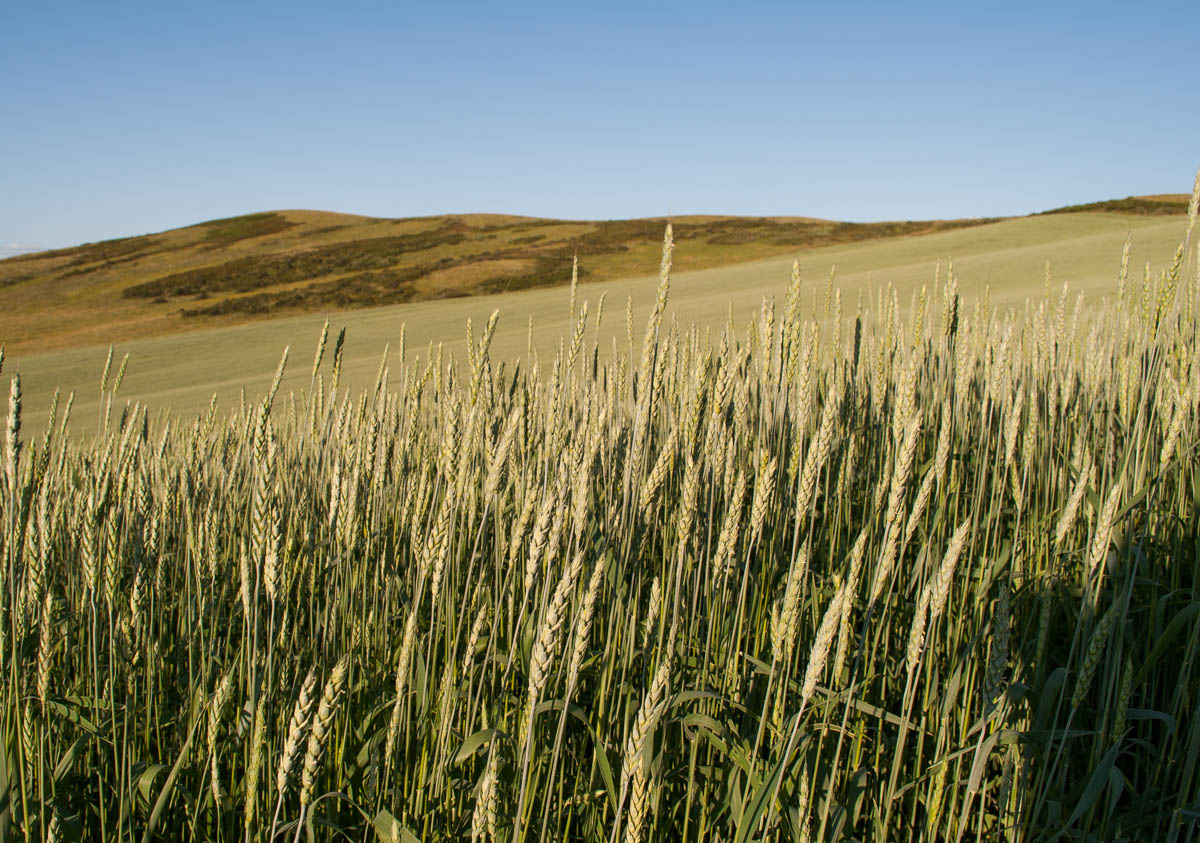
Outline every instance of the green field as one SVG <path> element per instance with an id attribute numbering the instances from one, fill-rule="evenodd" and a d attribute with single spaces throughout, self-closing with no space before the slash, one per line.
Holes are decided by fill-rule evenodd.
<path id="1" fill-rule="evenodd" d="M 684 323 L 720 328 L 731 305 L 740 327 L 767 295 L 782 301 L 793 260 L 799 258 L 805 285 L 805 305 L 822 307 L 828 275 L 835 265 L 845 314 L 852 317 L 860 295 L 892 283 L 904 307 L 923 284 L 932 289 L 939 261 L 944 275 L 952 258 L 965 300 L 972 303 L 989 286 L 993 306 L 1011 306 L 1043 294 L 1047 260 L 1054 292 L 1065 282 L 1093 302 L 1114 294 L 1123 241 L 1132 234 L 1131 264 L 1134 283 L 1140 283 L 1142 266 L 1148 261 L 1156 274 L 1173 258 L 1183 217 L 1091 212 L 1078 212 L 1021 218 L 931 234 L 815 248 L 708 270 L 676 272 L 668 313 Z M 407 355 L 425 354 L 428 343 L 443 343 L 447 352 L 462 356 L 467 318 L 478 328 L 496 308 L 503 314 L 492 347 L 498 360 L 525 352 L 531 318 L 535 350 L 548 354 L 568 327 L 567 294 L 562 287 L 429 301 L 360 310 L 279 317 L 272 320 L 118 343 L 117 362 L 128 352 L 129 364 L 119 398 L 162 411 L 193 415 L 206 409 L 214 393 L 225 410 L 237 405 L 243 386 L 252 397 L 267 386 L 286 345 L 303 357 L 327 317 L 335 329 L 346 326 L 345 378 L 358 385 L 372 383 L 386 345 L 390 347 L 389 363 L 398 365 L 402 325 Z M 71 418 L 76 430 L 95 430 L 99 404 L 98 383 L 108 346 L 92 346 L 41 354 L 9 353 L 3 369 L 22 374 L 30 430 L 38 431 L 55 389 L 77 392 Z M 579 295 L 596 307 L 600 294 L 606 295 L 600 352 L 610 350 L 609 334 L 625 344 L 625 303 L 632 298 L 635 322 L 640 324 L 654 296 L 656 277 L 645 275 L 624 280 L 581 283 Z M 283 390 L 307 385 L 304 361 L 295 358 Z M 690 241 L 680 241 L 677 251 L 684 266 Z M 651 253 L 658 248 L 656 235 L 638 248 Z"/>

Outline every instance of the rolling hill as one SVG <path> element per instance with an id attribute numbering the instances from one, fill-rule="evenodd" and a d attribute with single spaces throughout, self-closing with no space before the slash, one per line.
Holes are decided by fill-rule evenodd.
<path id="1" fill-rule="evenodd" d="M 0 262 L 0 307 L 6 314 L 4 338 L 12 352 L 34 352 L 173 333 L 306 312 L 339 310 L 543 287 L 569 282 L 573 258 L 578 255 L 582 282 L 608 280 L 641 274 L 656 258 L 666 219 L 579 222 L 476 214 L 386 220 L 315 211 L 275 211 L 213 221 L 170 231 L 14 257 Z M 984 224 L 990 220 L 864 223 L 843 223 L 812 219 L 696 216 L 674 219 L 683 271 L 723 266 L 814 247 L 928 233 Z"/>
<path id="2" fill-rule="evenodd" d="M 664 219 L 585 223 L 477 215 L 395 221 L 293 210 L 235 218 L 158 234 L 0 260 L 0 341 L 9 344 L 3 373 L 22 372 L 28 432 L 36 432 L 56 388 L 77 392 L 73 417 L 79 429 L 95 429 L 100 374 L 109 342 L 131 358 L 121 396 L 161 410 L 195 414 L 215 395 L 228 406 L 243 388 L 255 393 L 266 387 L 284 346 L 294 350 L 285 389 L 308 387 L 307 357 L 326 317 L 346 329 L 345 382 L 370 385 L 388 343 L 390 365 L 398 366 L 403 325 L 409 362 L 434 342 L 461 356 L 467 318 L 479 326 L 495 308 L 503 315 L 493 345 L 497 359 L 522 354 L 530 341 L 539 352 L 551 353 L 568 324 L 566 292 L 553 286 L 569 281 L 572 255 L 580 254 L 581 300 L 590 300 L 594 316 L 600 295 L 606 295 L 605 320 L 595 337 L 601 352 L 626 344 L 626 303 L 639 323 L 654 294 Z M 821 307 L 831 267 L 836 266 L 846 317 L 852 316 L 857 298 L 891 282 L 903 303 L 952 258 L 963 295 L 970 301 L 987 287 L 994 305 L 1016 304 L 1043 294 L 1048 261 L 1055 292 L 1067 281 L 1073 290 L 1104 296 L 1114 290 L 1123 241 L 1132 234 L 1131 265 L 1161 267 L 1172 258 L 1183 232 L 1186 197 L 1165 196 L 1103 203 L 1021 218 L 944 222 L 853 224 L 804 219 L 677 217 L 671 312 L 685 324 L 722 325 L 730 311 L 740 322 L 768 295 L 780 299 L 797 258 L 811 294 L 810 307 Z"/>

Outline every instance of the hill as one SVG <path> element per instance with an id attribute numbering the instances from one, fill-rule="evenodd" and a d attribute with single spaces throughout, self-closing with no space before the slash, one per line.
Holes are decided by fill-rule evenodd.
<path id="1" fill-rule="evenodd" d="M 655 263 L 665 218 L 606 221 L 571 221 L 488 214 L 476 214 L 390 219 L 317 211 L 285 210 L 214 220 L 174 230 L 0 259 L 0 311 L 6 315 L 0 337 L 10 354 L 26 354 L 137 339 L 295 315 L 548 287 L 569 282 L 575 255 L 583 283 L 636 277 Z M 854 223 L 799 217 L 693 216 L 674 217 L 680 272 L 709 269 L 817 248 L 928 234 L 992 224 L 998 218 Z M 1043 212 L 1048 215 L 1098 212 L 1143 217 L 1183 214 L 1187 195 L 1153 195 L 1070 206 Z"/>
<path id="2" fill-rule="evenodd" d="M 222 219 L 170 231 L 12 257 L 0 262 L 0 311 L 6 315 L 0 338 L 12 353 L 33 353 L 168 334 L 310 312 L 322 312 L 546 287 L 569 282 L 576 254 L 581 282 L 605 281 L 639 275 L 656 264 L 665 218 L 595 222 L 554 220 L 483 214 L 387 219 L 291 209 Z M 848 223 L 806 218 L 688 216 L 674 219 L 680 271 L 707 269 L 824 246 L 932 233 L 985 224 L 990 220 Z"/>
<path id="3" fill-rule="evenodd" d="M 294 313 L 250 323 L 227 324 L 233 317 L 161 317 L 164 323 L 208 328 L 129 342 L 99 329 L 94 334 L 104 345 L 32 353 L 10 346 L 3 375 L 19 371 L 24 381 L 27 435 L 38 436 L 56 387 L 77 392 L 72 417 L 76 429 L 96 431 L 99 381 L 109 341 L 117 342 L 115 366 L 127 352 L 131 358 L 119 399 L 188 415 L 204 411 L 213 397 L 227 410 L 244 388 L 251 397 L 268 387 L 283 347 L 291 345 L 293 355 L 282 392 L 309 387 L 309 355 L 327 315 L 334 331 L 346 326 L 342 382 L 364 388 L 373 382 L 386 346 L 392 372 L 400 371 L 403 334 L 409 365 L 432 344 L 445 344 L 445 353 L 463 356 L 466 320 L 474 320 L 476 336 L 494 309 L 502 313 L 492 346 L 494 360 L 512 359 L 531 345 L 542 355 L 553 355 L 561 335 L 569 330 L 567 291 L 557 288 L 539 288 L 335 312 Z M 1048 264 L 1053 308 L 1064 282 L 1093 301 L 1115 292 L 1123 241 L 1132 234 L 1131 286 L 1139 286 L 1142 265 L 1149 262 L 1155 274 L 1171 260 L 1185 228 L 1184 216 L 1153 216 L 1103 212 L 1080 212 L 1018 218 L 940 231 L 923 236 L 891 237 L 821 246 L 762 257 L 750 247 L 743 253 L 760 259 L 693 270 L 712 246 L 696 238 L 678 238 L 668 314 L 685 325 L 721 326 L 731 314 L 740 327 L 767 295 L 783 304 L 793 259 L 798 256 L 803 278 L 805 312 L 822 307 L 832 266 L 843 298 L 843 317 L 852 321 L 860 296 L 874 298 L 886 283 L 893 285 L 902 307 L 925 285 L 933 286 L 940 263 L 942 276 L 952 258 L 963 297 L 970 307 L 987 291 L 994 306 L 1017 305 L 1045 294 Z M 627 350 L 625 307 L 631 306 L 636 333 L 654 299 L 661 233 L 657 228 L 627 253 L 610 253 L 637 266 L 623 278 L 596 280 L 599 257 L 580 258 L 593 283 L 581 286 L 579 301 L 590 300 L 593 321 L 602 295 L 606 297 L 602 326 L 588 330 L 601 355 L 611 352 L 614 340 L 623 355 Z M 149 307 L 153 301 L 122 298 L 115 283 L 107 301 Z"/>

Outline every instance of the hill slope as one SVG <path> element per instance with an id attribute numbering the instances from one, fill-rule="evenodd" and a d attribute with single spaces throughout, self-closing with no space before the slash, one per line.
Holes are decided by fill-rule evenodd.
<path id="1" fill-rule="evenodd" d="M 490 215 L 461 215 L 403 219 L 383 219 L 310 211 L 278 211 L 220 220 L 160 233 L 14 257 L 0 262 L 0 312 L 7 314 L 0 338 L 12 352 L 26 353 L 159 335 L 305 312 L 347 309 L 551 286 L 570 281 L 573 256 L 579 255 L 581 281 L 601 281 L 638 275 L 656 262 L 666 219 L 582 222 Z M 694 216 L 674 219 L 682 271 L 710 268 L 827 245 L 934 232 L 982 224 L 988 220 L 866 223 L 841 223 L 815 219 Z"/>
<path id="2" fill-rule="evenodd" d="M 903 306 L 923 284 L 933 285 L 939 261 L 944 275 L 948 259 L 953 259 L 962 294 L 970 306 L 987 288 L 993 305 L 1016 304 L 1044 293 L 1046 264 L 1050 263 L 1053 306 L 1063 282 L 1093 298 L 1114 293 L 1123 241 L 1132 232 L 1131 268 L 1150 262 L 1155 273 L 1170 261 L 1184 232 L 1184 216 L 1143 216 L 1100 211 L 1027 217 L 913 237 L 897 237 L 812 248 L 799 253 L 806 311 L 822 307 L 830 268 L 836 266 L 845 319 L 852 321 L 858 299 L 892 283 Z M 285 345 L 293 352 L 283 391 L 309 388 L 310 355 L 326 314 L 294 315 L 249 324 L 225 325 L 206 319 L 188 319 L 188 324 L 213 325 L 210 329 L 116 344 L 117 363 L 126 352 L 131 358 L 119 398 L 188 415 L 203 411 L 214 394 L 226 409 L 243 388 L 253 397 L 267 387 Z M 444 343 L 447 354 L 463 355 L 466 319 L 474 320 L 476 337 L 493 309 L 502 313 L 493 344 L 494 360 L 510 359 L 524 352 L 529 341 L 540 354 L 553 355 L 560 336 L 568 331 L 568 296 L 563 289 L 532 289 L 460 298 L 414 302 L 331 314 L 332 329 L 347 328 L 342 382 L 352 387 L 371 386 L 386 345 L 393 373 L 399 372 L 402 329 L 406 338 L 406 362 L 425 357 L 428 344 Z M 795 251 L 734 265 L 687 271 L 702 243 L 682 238 L 678 242 L 668 311 L 683 323 L 720 328 L 730 311 L 740 327 L 766 295 L 783 303 Z M 37 436 L 56 387 L 77 392 L 72 418 L 77 430 L 96 430 L 99 379 L 107 349 L 96 346 L 34 354 L 10 350 L 3 373 L 21 372 L 25 391 L 26 431 Z M 607 295 L 602 326 L 588 331 L 588 346 L 595 338 L 600 354 L 611 353 L 614 338 L 622 354 L 627 350 L 625 306 L 632 306 L 636 343 L 657 284 L 659 235 L 639 249 L 638 275 L 583 285 L 579 301 L 590 300 L 594 320 L 600 295 Z"/>
<path id="3" fill-rule="evenodd" d="M 665 218 L 595 222 L 554 220 L 483 214 L 387 219 L 292 209 L 216 220 L 174 230 L 0 259 L 0 312 L 6 314 L 0 336 L 10 353 L 32 353 L 155 336 L 310 312 L 322 312 L 551 286 L 568 282 L 576 254 L 582 282 L 634 277 L 656 263 Z M 932 233 L 989 224 L 995 219 L 850 223 L 808 218 L 685 216 L 674 219 L 680 271 L 707 269 L 821 247 Z M 1100 212 L 1144 216 L 1184 213 L 1187 196 L 1158 195 L 1072 206 L 1045 213 Z"/>

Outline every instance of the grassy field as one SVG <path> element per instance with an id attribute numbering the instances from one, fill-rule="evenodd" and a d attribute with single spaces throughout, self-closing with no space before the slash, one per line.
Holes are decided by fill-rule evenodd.
<path id="1" fill-rule="evenodd" d="M 953 258 L 964 298 L 972 302 L 990 286 L 990 300 L 994 306 L 1012 306 L 1043 293 L 1047 260 L 1055 290 L 1065 282 L 1094 301 L 1113 293 L 1124 237 L 1132 233 L 1131 264 L 1138 279 L 1147 260 L 1158 273 L 1173 256 L 1182 217 L 1092 211 L 1029 217 L 924 235 L 821 247 L 705 270 L 677 271 L 668 317 L 719 329 L 732 305 L 736 322 L 743 325 L 765 296 L 784 297 L 793 260 L 798 255 L 807 290 L 804 304 L 810 313 L 814 297 L 822 300 L 831 268 L 836 266 L 845 315 L 852 315 L 860 297 L 891 282 L 905 307 L 924 284 L 933 289 L 939 261 L 944 273 Z M 215 393 L 223 411 L 236 405 L 243 386 L 253 398 L 269 383 L 284 346 L 306 347 L 328 316 L 323 312 L 117 343 L 117 361 L 130 354 L 120 399 L 192 415 L 204 410 Z M 327 314 L 335 328 L 347 328 L 343 377 L 352 385 L 370 385 L 386 346 L 393 366 L 398 362 L 402 326 L 409 354 L 425 354 L 428 343 L 445 343 L 446 352 L 462 358 L 468 317 L 479 327 L 497 307 L 504 313 L 492 345 L 498 359 L 525 353 L 532 318 L 534 349 L 543 355 L 553 354 L 559 336 L 570 330 L 562 288 L 545 289 L 429 301 Z M 55 388 L 77 392 L 72 415 L 77 430 L 94 430 L 100 397 L 96 387 L 108 344 L 47 353 L 25 353 L 20 343 L 8 346 L 6 370 L 23 373 L 29 430 L 40 431 Z M 624 279 L 582 282 L 581 289 L 595 301 L 604 293 L 608 317 L 600 351 L 608 354 L 613 336 L 624 339 L 625 306 L 632 299 L 635 320 L 642 320 L 655 297 L 656 276 L 635 275 Z M 696 239 L 678 242 L 679 263 L 684 266 Z M 657 250 L 661 228 L 634 251 Z M 307 383 L 297 372 L 284 382 L 287 390 Z M 652 256 L 638 264 L 637 273 L 654 265 Z M 585 273 L 590 266 L 585 255 L 580 264 Z"/>
<path id="2" fill-rule="evenodd" d="M 0 839 L 173 840 L 732 840 L 1193 840 L 1200 831 L 1200 261 L 1194 234 L 1196 194 L 1187 222 L 1074 212 L 805 255 L 805 272 L 790 273 L 789 258 L 673 277 L 670 227 L 656 278 L 356 313 L 346 346 L 309 318 L 138 343 L 127 372 L 91 351 L 18 360 L 25 384 L 92 374 L 74 415 L 95 437 L 31 433 L 26 420 L 48 413 L 11 380 L 0 516 L 4 581 L 0 606 Z M 271 365 L 283 341 L 294 343 L 287 369 L 248 384 L 246 401 L 169 422 L 153 417 L 167 398 L 180 410 Z M 419 345 L 476 315 L 453 360 Z M 535 357 L 520 357 L 527 315 L 536 317 Z M 934 282 L 932 256 L 957 256 Z M 636 312 L 627 321 L 620 299 L 637 291 Z M 1121 243 L 1132 226 L 1135 242 L 1124 270 Z M 410 322 L 407 352 L 399 351 L 399 322 Z M 121 408 L 138 389 L 150 407 Z M 1095 305 L 1077 305 L 1075 289 L 1093 292 Z"/>

